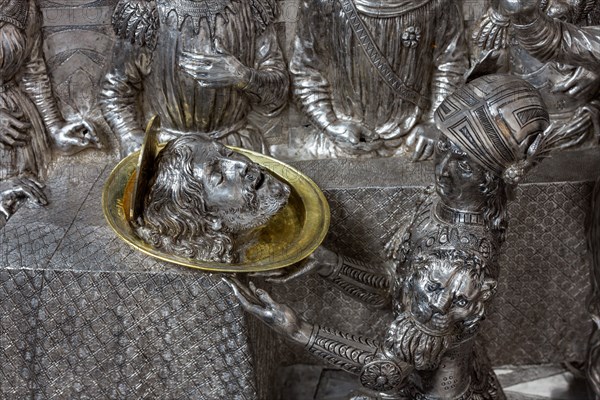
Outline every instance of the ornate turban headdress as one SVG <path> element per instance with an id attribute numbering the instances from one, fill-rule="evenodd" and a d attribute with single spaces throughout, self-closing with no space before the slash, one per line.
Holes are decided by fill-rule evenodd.
<path id="1" fill-rule="evenodd" d="M 475 161 L 488 170 L 503 178 L 509 184 L 517 184 L 524 174 L 542 156 L 545 131 L 550 127 L 550 118 L 540 94 L 534 87 L 522 79 L 508 75 L 488 75 L 472 81 L 446 98 L 436 111 L 435 116 L 436 124 L 443 134 L 463 150 Z"/>

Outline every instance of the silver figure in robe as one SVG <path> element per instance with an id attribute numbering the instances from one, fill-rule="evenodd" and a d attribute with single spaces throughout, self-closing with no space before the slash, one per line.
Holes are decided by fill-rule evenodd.
<path id="1" fill-rule="evenodd" d="M 543 32 L 537 32 L 536 36 L 531 36 L 529 31 L 512 22 L 509 15 L 505 14 L 501 8 L 491 7 L 482 19 L 474 39 L 481 51 L 470 74 L 471 79 L 490 73 L 509 73 L 527 80 L 541 92 L 552 121 L 555 126 L 551 134 L 556 147 L 568 148 L 591 143 L 593 139 L 597 142 L 600 131 L 600 101 L 597 96 L 600 89 L 600 76 L 595 68 L 588 68 L 578 63 L 570 57 L 555 57 L 550 53 L 556 44 L 556 38 L 545 37 Z M 595 0 L 545 0 L 538 2 L 540 15 L 579 26 L 597 25 L 600 21 L 600 11 Z M 570 45 L 576 52 L 585 53 L 594 43 L 574 40 Z M 542 50 L 533 50 L 532 45 Z M 565 37 L 569 36 L 569 31 L 565 31 Z"/>
<path id="2" fill-rule="evenodd" d="M 462 12 L 457 2 L 445 0 L 394 1 L 354 0 L 302 0 L 297 30 L 290 65 L 293 94 L 300 108 L 315 126 L 312 132 L 303 143 L 301 156 L 322 158 L 390 156 L 405 151 L 407 142 L 414 145 L 414 158 L 426 158 L 432 154 L 433 140 L 437 135 L 433 121 L 433 113 L 445 97 L 461 85 L 468 63 Z"/>
<path id="3" fill-rule="evenodd" d="M 164 128 L 159 141 L 163 142 L 190 133 L 201 133 L 220 142 L 265 153 L 266 147 L 261 130 L 246 119 L 252 109 L 269 116 L 277 114 L 286 105 L 289 79 L 275 32 L 274 22 L 277 12 L 276 2 L 272 0 L 214 0 L 201 2 L 190 0 L 120 0 L 113 15 L 113 26 L 117 37 L 111 68 L 105 78 L 101 95 L 103 112 L 109 124 L 120 138 L 122 155 L 129 154 L 140 147 L 144 136 L 144 126 L 155 114 L 160 116 Z"/>
<path id="4" fill-rule="evenodd" d="M 17 209 L 27 201 L 42 205 L 47 204 L 43 183 L 48 165 L 52 158 L 52 147 L 65 154 L 71 154 L 87 147 L 100 147 L 92 126 L 83 121 L 65 121 L 59 111 L 53 95 L 42 50 L 42 16 L 35 0 L 1 0 L 0 5 L 0 225 L 4 224 Z"/>

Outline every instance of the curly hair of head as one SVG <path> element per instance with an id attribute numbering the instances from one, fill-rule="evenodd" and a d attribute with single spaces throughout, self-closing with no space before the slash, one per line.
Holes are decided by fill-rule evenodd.
<path id="1" fill-rule="evenodd" d="M 485 182 L 481 184 L 480 188 L 486 198 L 486 206 L 483 215 L 485 221 L 492 231 L 499 235 L 500 240 L 503 242 L 505 239 L 508 226 L 508 218 L 507 205 L 509 193 L 509 189 L 504 180 L 489 171 L 485 171 Z"/>
<path id="2" fill-rule="evenodd" d="M 232 237 L 225 232 L 214 230 L 202 197 L 204 188 L 201 182 L 194 177 L 192 146 L 200 139 L 192 135 L 187 135 L 167 144 L 157 158 L 157 173 L 150 182 L 151 188 L 146 198 L 143 215 L 136 230 L 138 236 L 154 247 L 183 257 L 215 262 L 235 262 Z"/>

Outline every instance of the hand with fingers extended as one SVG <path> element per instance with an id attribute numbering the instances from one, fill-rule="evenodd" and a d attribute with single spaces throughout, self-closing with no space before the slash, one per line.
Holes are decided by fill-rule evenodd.
<path id="1" fill-rule="evenodd" d="M 280 283 L 287 283 L 302 276 L 315 272 L 322 276 L 329 276 L 335 269 L 338 265 L 339 257 L 336 253 L 322 246 L 320 246 L 306 259 L 292 267 L 273 271 L 262 272 L 253 274 L 253 276 L 264 278 L 269 282 Z"/>
<path id="2" fill-rule="evenodd" d="M 0 110 L 0 145 L 11 147 L 17 147 L 24 146 L 30 142 L 30 136 L 27 131 L 31 128 L 31 123 L 22 120 L 22 112 L 20 116 L 5 110 Z"/>
<path id="3" fill-rule="evenodd" d="M 275 302 L 266 291 L 255 287 L 251 281 L 247 286 L 234 277 L 223 277 L 223 281 L 229 285 L 238 299 L 242 307 L 248 312 L 254 315 L 276 332 L 291 340 L 303 345 L 308 344 L 312 330 L 312 326 L 298 317 L 297 313 L 287 305 Z"/>
<path id="4" fill-rule="evenodd" d="M 550 132 L 548 142 L 556 143 L 560 143 L 559 147 L 564 149 L 579 145 L 589 138 L 593 131 L 593 118 L 592 114 L 588 108 L 582 107 L 576 111 L 568 122 L 558 125 L 556 129 L 549 128 L 546 132 Z"/>
<path id="5" fill-rule="evenodd" d="M 217 38 L 214 43 L 214 51 L 207 54 L 186 52 L 181 52 L 179 58 L 179 66 L 181 70 L 193 77 L 200 86 L 215 89 L 231 87 L 244 88 L 249 84 L 252 72 L 250 68 L 241 63 L 237 58 L 224 49 L 220 42 Z"/>
<path id="6" fill-rule="evenodd" d="M 38 205 L 47 205 L 48 201 L 46 196 L 43 191 L 44 185 L 35 179 L 26 177 L 14 177 L 0 182 L 0 214 L 7 220 L 16 210 L 20 202 L 29 200 Z"/>
<path id="7" fill-rule="evenodd" d="M 436 143 L 439 137 L 439 132 L 434 123 L 424 123 L 416 126 L 412 129 L 407 139 L 406 144 L 414 148 L 412 157 L 412 161 L 420 161 L 429 159 L 433 154 Z"/>

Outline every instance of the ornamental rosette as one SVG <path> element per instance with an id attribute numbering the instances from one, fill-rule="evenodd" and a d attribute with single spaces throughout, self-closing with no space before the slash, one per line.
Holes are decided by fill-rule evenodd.
<path id="1" fill-rule="evenodd" d="M 403 372 L 395 362 L 385 361 L 375 361 L 368 364 L 364 367 L 359 378 L 361 383 L 366 388 L 378 392 L 387 392 L 398 389 L 401 385 L 405 377 Z"/>
<path id="2" fill-rule="evenodd" d="M 402 43 L 404 47 L 413 48 L 417 46 L 421 37 L 421 29 L 418 27 L 411 26 L 406 28 L 402 35 L 401 40 L 402 38 Z"/>

